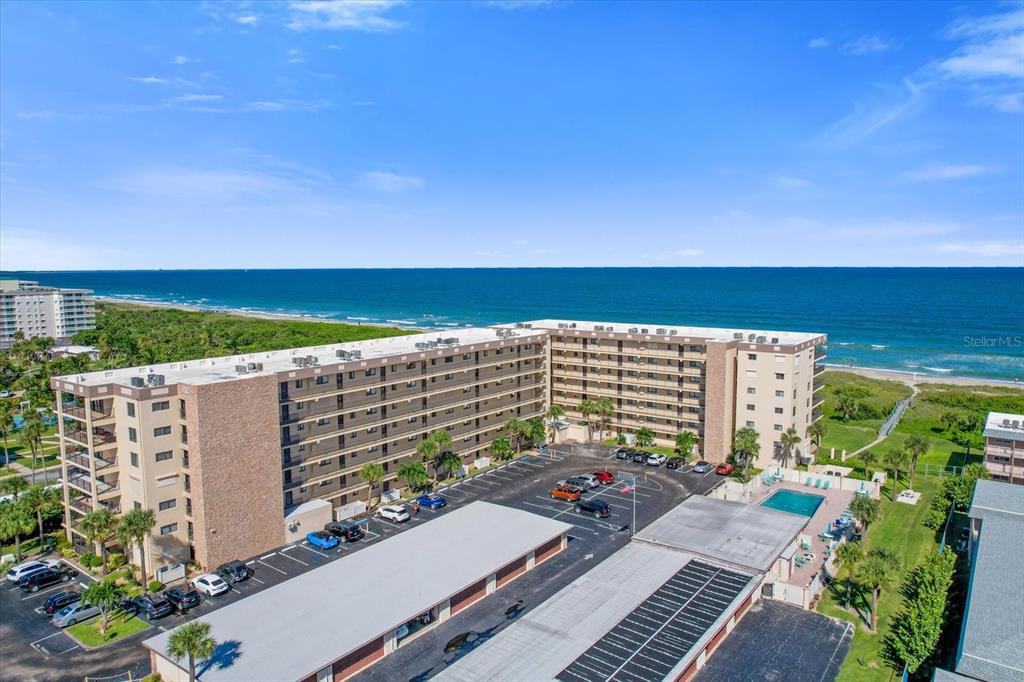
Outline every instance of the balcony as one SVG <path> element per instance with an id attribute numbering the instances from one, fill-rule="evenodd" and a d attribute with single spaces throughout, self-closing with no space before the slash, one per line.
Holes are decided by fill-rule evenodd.
<path id="1" fill-rule="evenodd" d="M 117 484 L 110 484 L 98 479 L 93 479 L 87 474 L 81 474 L 68 477 L 67 484 L 81 491 L 92 494 L 95 486 L 96 493 L 100 495 L 118 490 Z"/>
<path id="2" fill-rule="evenodd" d="M 90 461 L 96 470 L 104 469 L 108 467 L 113 466 L 116 462 L 93 455 L 91 457 L 87 451 L 82 450 L 78 451 L 73 451 L 66 453 L 65 458 L 68 463 L 73 464 L 86 469 L 90 469 Z"/>
<path id="3" fill-rule="evenodd" d="M 819 361 L 827 356 L 827 350 L 821 346 L 817 346 L 815 349 L 814 358 L 815 362 Z"/>
<path id="4" fill-rule="evenodd" d="M 825 365 L 816 363 L 814 366 L 814 376 L 816 377 L 826 370 Z"/>
<path id="5" fill-rule="evenodd" d="M 816 380 L 813 384 L 813 391 L 816 392 L 824 388 L 825 384 L 826 383 L 822 380 Z"/>
<path id="6" fill-rule="evenodd" d="M 116 433 L 105 429 L 94 428 L 92 434 L 94 446 L 97 447 L 107 445 L 116 444 L 117 440 Z M 89 445 L 87 429 L 77 428 L 65 430 L 64 434 L 66 438 L 87 446 Z"/>
<path id="7" fill-rule="evenodd" d="M 92 501 L 89 497 L 81 496 L 69 496 L 69 502 L 70 506 L 77 511 L 85 514 L 90 513 L 100 508 L 108 509 L 112 514 L 120 514 L 120 504 L 109 502 L 100 502 L 94 507 Z"/>

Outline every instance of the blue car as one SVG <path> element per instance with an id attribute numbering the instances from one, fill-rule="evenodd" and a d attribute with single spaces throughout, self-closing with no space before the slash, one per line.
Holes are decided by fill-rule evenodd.
<path id="1" fill-rule="evenodd" d="M 330 533 L 325 531 L 318 531 L 314 532 L 311 532 L 306 535 L 306 540 L 311 545 L 323 549 L 330 549 L 336 547 L 339 543 L 338 539 Z"/>
<path id="2" fill-rule="evenodd" d="M 447 503 L 445 498 L 437 494 L 432 493 L 419 496 L 416 501 L 421 507 L 425 507 L 431 509 L 436 509 L 445 507 Z"/>

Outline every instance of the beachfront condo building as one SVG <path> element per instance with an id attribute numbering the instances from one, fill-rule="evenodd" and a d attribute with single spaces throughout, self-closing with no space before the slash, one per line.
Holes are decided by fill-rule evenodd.
<path id="1" fill-rule="evenodd" d="M 714 463 L 725 460 L 736 429 L 751 425 L 762 435 L 760 467 L 781 450 L 780 435 L 792 425 L 807 444 L 806 428 L 819 414 L 824 335 L 546 320 L 485 328 L 461 329 L 446 337 L 433 333 L 114 370 L 54 378 L 62 444 L 66 524 L 70 538 L 84 548 L 87 542 L 79 527 L 83 515 L 102 506 L 120 514 L 134 508 L 155 510 L 156 524 L 145 548 L 148 567 L 157 568 L 192 559 L 207 568 L 282 545 L 285 538 L 285 513 L 304 503 L 325 499 L 336 509 L 403 486 L 396 473 L 403 462 L 421 459 L 416 446 L 438 429 L 447 432 L 465 465 L 487 456 L 509 418 L 527 419 L 543 415 L 550 404 L 561 404 L 570 420 L 584 419 L 577 409 L 583 399 L 611 398 L 616 409 L 603 426 L 606 437 L 651 428 L 658 444 L 670 445 L 681 430 L 697 435 L 697 453 Z M 368 461 L 382 464 L 385 479 L 373 490 L 359 472 Z"/>
<path id="2" fill-rule="evenodd" d="M 993 412 L 988 414 L 983 434 L 985 441 L 984 464 L 994 480 L 1024 485 L 1024 415 Z"/>
<path id="3" fill-rule="evenodd" d="M 21 332 L 27 339 L 45 337 L 61 340 L 67 339 L 78 332 L 95 328 L 95 317 L 94 304 L 87 296 L 93 292 L 83 289 L 63 289 L 41 286 L 38 282 L 3 278 L 0 282 L 0 349 L 7 349 L 13 344 L 16 332 Z"/>

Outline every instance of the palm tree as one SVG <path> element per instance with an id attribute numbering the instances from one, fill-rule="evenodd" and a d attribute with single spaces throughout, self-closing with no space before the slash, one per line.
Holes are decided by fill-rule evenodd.
<path id="1" fill-rule="evenodd" d="M 545 414 L 546 418 L 550 421 L 551 431 L 550 443 L 555 443 L 556 429 L 555 422 L 565 416 L 564 408 L 562 406 L 555 404 L 551 404 L 548 408 Z"/>
<path id="2" fill-rule="evenodd" d="M 683 464 L 692 453 L 697 441 L 696 435 L 689 431 L 683 431 L 675 436 L 675 447 L 672 454 L 670 455 L 670 459 L 679 459 Z"/>
<path id="3" fill-rule="evenodd" d="M 878 463 L 878 456 L 872 451 L 869 450 L 862 453 L 860 457 L 864 468 L 864 473 L 867 480 L 871 481 L 871 473 L 870 469 L 876 464 Z"/>
<path id="4" fill-rule="evenodd" d="M 816 447 L 820 447 L 821 440 L 827 435 L 828 430 L 828 426 L 823 420 L 819 419 L 807 427 L 807 434 L 812 440 Z"/>
<path id="5" fill-rule="evenodd" d="M 860 403 L 850 396 L 843 395 L 838 398 L 836 402 L 836 408 L 842 416 L 843 421 L 849 421 L 855 417 L 860 412 L 861 408 Z"/>
<path id="6" fill-rule="evenodd" d="M 850 511 L 855 519 L 859 522 L 862 528 L 862 537 L 866 537 L 868 526 L 878 520 L 881 510 L 879 502 L 865 495 L 854 497 L 849 506 Z"/>
<path id="7" fill-rule="evenodd" d="M 896 555 L 888 550 L 879 548 L 870 550 L 860 563 L 857 572 L 857 580 L 871 591 L 870 616 L 870 628 L 873 632 L 877 630 L 877 609 L 878 601 L 881 591 L 893 583 L 897 576 L 899 568 L 899 561 Z"/>
<path id="8" fill-rule="evenodd" d="M 116 535 L 118 524 L 118 520 L 110 510 L 105 507 L 101 507 L 95 511 L 85 514 L 79 524 L 79 528 L 86 536 L 87 540 L 97 548 L 97 553 L 101 558 L 102 574 L 104 578 L 107 574 L 107 552 L 106 543 Z"/>
<path id="9" fill-rule="evenodd" d="M 904 449 L 896 448 L 886 453 L 883 458 L 883 464 L 889 468 L 893 473 L 893 481 L 891 489 L 891 500 L 895 500 L 896 489 L 898 482 L 898 474 L 907 464 L 909 457 L 908 453 Z"/>
<path id="10" fill-rule="evenodd" d="M 543 443 L 546 435 L 546 430 L 542 420 L 538 418 L 532 418 L 524 422 L 523 431 L 523 435 L 532 446 Z"/>
<path id="11" fill-rule="evenodd" d="M 101 612 L 100 629 L 101 634 L 104 638 L 111 614 L 126 597 L 126 588 L 112 580 L 105 579 L 91 583 L 82 593 L 82 600 L 99 608 Z"/>
<path id="12" fill-rule="evenodd" d="M 802 439 L 794 427 L 790 426 L 780 437 L 780 441 L 783 447 L 783 453 L 782 466 L 787 468 L 789 456 L 792 452 L 793 448 L 801 443 Z"/>
<path id="13" fill-rule="evenodd" d="M 422 456 L 424 463 L 429 462 L 434 463 L 439 453 L 439 446 L 435 439 L 429 437 L 422 440 L 417 444 L 416 449 L 417 453 Z M 436 464 L 434 470 L 434 475 L 432 479 L 433 484 L 436 485 L 437 477 Z"/>
<path id="14" fill-rule="evenodd" d="M 846 582 L 847 588 L 845 603 L 848 608 L 851 604 L 854 575 L 857 565 L 864 557 L 861 543 L 847 542 L 839 546 L 836 551 L 836 557 L 847 570 L 847 578 Z"/>
<path id="15" fill-rule="evenodd" d="M 425 466 L 422 461 L 406 461 L 397 469 L 397 476 L 404 481 L 411 490 L 415 491 L 424 487 L 430 480 Z"/>
<path id="16" fill-rule="evenodd" d="M 494 440 L 491 445 L 491 452 L 498 460 L 503 461 L 512 458 L 513 450 L 507 438 L 503 437 Z"/>
<path id="17" fill-rule="evenodd" d="M 123 516 L 115 532 L 116 536 L 126 549 L 134 545 L 139 551 L 141 579 L 144 593 L 148 589 L 145 550 L 145 540 L 149 535 L 156 524 L 156 519 L 154 511 L 150 509 L 132 509 Z"/>
<path id="18" fill-rule="evenodd" d="M 187 657 L 189 668 L 189 682 L 196 682 L 195 668 L 196 661 L 208 660 L 213 657 L 217 647 L 217 642 L 210 634 L 210 624 L 199 620 L 193 620 L 175 629 L 168 640 L 167 653 L 176 660 Z"/>
<path id="19" fill-rule="evenodd" d="M 517 455 L 521 449 L 521 441 L 524 434 L 524 422 L 514 416 L 506 421 L 503 428 L 507 437 L 509 438 L 510 442 L 514 442 Z"/>
<path id="20" fill-rule="evenodd" d="M 654 433 L 649 427 L 642 427 L 635 433 L 635 439 L 637 446 L 642 448 L 649 447 L 654 443 Z"/>
<path id="21" fill-rule="evenodd" d="M 372 493 L 374 488 L 383 481 L 385 473 L 382 465 L 378 462 L 373 461 L 365 464 L 360 470 L 360 477 L 369 485 L 368 498 L 368 503 L 371 510 L 375 505 L 372 504 Z"/>
<path id="22" fill-rule="evenodd" d="M 16 560 L 20 562 L 22 558 L 21 543 L 21 536 L 32 533 L 35 529 L 36 522 L 30 511 L 22 503 L 0 504 L 0 536 L 6 540 L 14 540 Z"/>
<path id="23" fill-rule="evenodd" d="M 14 429 L 14 417 L 16 410 L 14 402 L 10 400 L 2 400 L 0 403 L 0 436 L 2 436 L 5 457 L 4 462 L 5 466 L 9 465 L 10 461 L 9 457 L 8 436 Z"/>
<path id="24" fill-rule="evenodd" d="M 28 487 L 28 483 L 19 475 L 17 476 L 10 476 L 0 480 L 0 493 L 13 496 L 15 502 L 19 499 L 19 495 Z"/>
<path id="25" fill-rule="evenodd" d="M 593 415 L 597 413 L 597 406 L 594 400 L 585 399 L 580 402 L 576 410 L 583 416 L 587 424 L 588 434 L 588 439 L 593 437 L 591 418 Z"/>
<path id="26" fill-rule="evenodd" d="M 24 491 L 20 499 L 29 511 L 35 514 L 39 532 L 39 547 L 43 548 L 44 544 L 43 514 L 48 515 L 59 507 L 61 503 L 61 493 L 57 488 L 49 487 L 44 484 L 34 484 Z"/>
<path id="27" fill-rule="evenodd" d="M 753 427 L 743 427 L 735 432 L 732 451 L 734 459 L 740 461 L 743 467 L 743 477 L 745 482 L 749 481 L 749 469 L 752 462 L 756 460 L 759 454 L 759 434 Z"/>
<path id="28" fill-rule="evenodd" d="M 34 410 L 29 412 L 25 415 L 23 427 L 18 434 L 21 445 L 31 451 L 32 455 L 32 482 L 35 483 L 37 457 L 41 454 L 42 448 L 42 437 L 45 432 L 45 427 L 41 415 Z"/>
<path id="29" fill-rule="evenodd" d="M 461 458 L 455 453 L 450 450 L 446 450 L 438 456 L 437 463 L 438 470 L 442 470 L 447 472 L 450 476 L 463 465 Z"/>
<path id="30" fill-rule="evenodd" d="M 916 434 L 910 436 L 905 442 L 904 446 L 910 454 L 909 475 L 909 489 L 913 490 L 913 484 L 914 476 L 918 460 L 922 457 L 926 455 L 930 447 L 929 441 L 924 437 Z"/>
<path id="31" fill-rule="evenodd" d="M 601 437 L 607 429 L 607 425 L 611 418 L 615 412 L 615 406 L 613 401 L 607 397 L 602 397 L 594 402 L 595 414 L 598 416 L 601 429 Z"/>

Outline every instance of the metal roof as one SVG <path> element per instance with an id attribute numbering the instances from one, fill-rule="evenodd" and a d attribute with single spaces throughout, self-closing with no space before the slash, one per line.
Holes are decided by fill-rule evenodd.
<path id="1" fill-rule="evenodd" d="M 231 660 L 216 661 L 202 675 L 203 682 L 301 679 L 402 624 L 551 539 L 571 529 L 571 525 L 517 509 L 480 501 L 423 523 L 397 535 L 218 610 L 200 619 L 211 624 L 211 634 L 219 643 L 231 643 Z M 170 659 L 165 650 L 173 629 L 145 641 L 144 645 Z"/>
<path id="2" fill-rule="evenodd" d="M 989 480 L 977 480 L 976 485 L 969 512 L 969 517 L 986 519 L 994 515 L 1016 517 L 1024 519 L 1024 486 Z"/>

